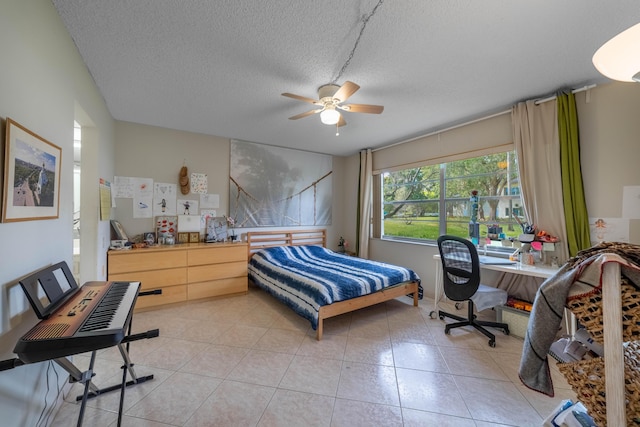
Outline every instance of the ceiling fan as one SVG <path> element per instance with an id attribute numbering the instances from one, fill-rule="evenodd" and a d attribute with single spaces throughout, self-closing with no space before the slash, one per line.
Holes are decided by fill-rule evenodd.
<path id="1" fill-rule="evenodd" d="M 346 100 L 358 90 L 360 86 L 347 80 L 341 87 L 335 84 L 328 84 L 321 86 L 318 90 L 318 99 L 317 100 L 302 96 L 289 93 L 282 93 L 282 95 L 288 97 L 313 104 L 321 107 L 290 117 L 289 120 L 295 120 L 315 114 L 319 113 L 322 123 L 330 125 L 345 126 L 346 122 L 339 110 L 362 113 L 379 114 L 383 112 L 384 106 L 364 104 L 343 104 Z"/>

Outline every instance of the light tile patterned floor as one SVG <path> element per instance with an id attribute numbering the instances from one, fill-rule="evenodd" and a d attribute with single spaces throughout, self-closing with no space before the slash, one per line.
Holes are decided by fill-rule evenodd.
<path id="1" fill-rule="evenodd" d="M 319 343 L 307 322 L 260 290 L 251 287 L 248 295 L 184 304 L 134 314 L 134 333 L 159 328 L 161 337 L 132 343 L 130 352 L 138 376 L 154 374 L 153 380 L 128 388 L 125 394 L 123 425 L 137 427 L 178 426 L 336 426 L 540 426 L 543 420 L 563 398 L 576 398 L 563 378 L 553 366 L 555 397 L 551 398 L 529 390 L 520 383 L 517 375 L 523 339 L 496 332 L 496 348 L 489 348 L 486 337 L 471 329 L 454 329 L 449 336 L 444 334 L 443 321 L 428 317 L 434 303 L 426 298 L 419 308 L 412 307 L 410 298 L 402 298 L 325 321 L 325 336 Z M 119 392 L 112 392 L 90 400 L 84 417 L 84 426 L 116 426 Z M 121 377 L 119 353 L 114 348 L 98 352 L 95 381 L 99 388 L 118 383 Z M 82 390 L 75 384 L 52 425 L 56 427 L 75 425 L 80 406 L 74 399 Z M 78 355 L 74 361 L 81 369 L 89 365 L 89 355 Z"/>

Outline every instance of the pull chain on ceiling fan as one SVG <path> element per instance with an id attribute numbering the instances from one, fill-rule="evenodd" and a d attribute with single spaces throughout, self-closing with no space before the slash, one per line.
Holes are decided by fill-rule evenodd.
<path id="1" fill-rule="evenodd" d="M 383 113 L 384 106 L 365 104 L 343 104 L 346 100 L 358 90 L 360 86 L 347 80 L 342 86 L 338 86 L 336 83 L 348 66 L 354 54 L 366 26 L 369 20 L 375 13 L 384 0 L 379 0 L 371 13 L 363 18 L 363 24 L 359 34 L 347 60 L 336 77 L 331 83 L 318 87 L 318 100 L 290 93 L 282 93 L 283 96 L 310 103 L 322 107 L 319 109 L 315 109 L 290 117 L 289 120 L 295 120 L 315 114 L 320 114 L 321 122 L 328 125 L 336 125 L 337 128 L 336 135 L 339 135 L 338 128 L 347 124 L 341 113 L 338 110 L 361 113 L 378 114 Z"/>

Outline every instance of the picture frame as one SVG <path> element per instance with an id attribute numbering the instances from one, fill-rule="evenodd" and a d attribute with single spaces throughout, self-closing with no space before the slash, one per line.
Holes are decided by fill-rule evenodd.
<path id="1" fill-rule="evenodd" d="M 171 237 L 178 238 L 178 219 L 177 215 L 172 215 L 168 216 L 155 216 L 155 223 L 158 242 L 163 241 L 165 237 Z"/>
<path id="2" fill-rule="evenodd" d="M 200 239 L 200 233 L 198 232 L 189 232 L 189 243 L 199 243 Z"/>
<path id="3" fill-rule="evenodd" d="M 207 219 L 205 233 L 205 242 L 220 242 L 224 241 L 227 237 L 227 223 L 226 218 L 222 217 L 209 217 Z"/>
<path id="4" fill-rule="evenodd" d="M 111 220 L 110 222 L 116 238 L 118 240 L 129 240 L 127 235 L 124 229 L 120 223 L 116 220 Z"/>
<path id="5" fill-rule="evenodd" d="M 189 243 L 190 237 L 190 233 L 188 232 L 179 232 L 177 235 L 177 243 L 183 244 L 184 243 Z"/>
<path id="6" fill-rule="evenodd" d="M 59 218 L 60 182 L 62 154 L 61 148 L 38 135 L 10 118 L 6 118 L 4 163 L 2 214 L 1 222 L 9 222 L 54 219 Z"/>
<path id="7" fill-rule="evenodd" d="M 154 245 L 157 241 L 156 233 L 157 232 L 153 231 L 151 232 L 147 232 L 143 233 L 143 242 L 147 244 L 148 245 Z"/>

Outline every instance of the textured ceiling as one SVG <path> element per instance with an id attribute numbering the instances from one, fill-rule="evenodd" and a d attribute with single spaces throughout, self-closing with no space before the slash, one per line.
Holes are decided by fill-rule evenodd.
<path id="1" fill-rule="evenodd" d="M 464 1 L 386 0 L 369 20 L 351 62 L 337 83 L 349 80 L 362 86 L 348 102 L 385 105 L 382 115 L 345 113 L 346 124 L 335 137 L 335 127 L 321 124 L 317 114 L 293 122 L 287 118 L 308 110 L 315 106 L 279 95 L 285 91 L 316 99 L 318 87 L 334 80 L 347 60 L 362 27 L 363 17 L 370 13 L 379 0 L 52 0 L 103 96 L 114 119 L 336 155 L 350 155 L 363 148 L 384 146 L 507 109 L 516 102 L 552 94 L 557 90 L 606 81 L 591 64 L 593 52 L 612 36 L 640 21 L 640 9 L 637 0 L 506 0 Z"/>

